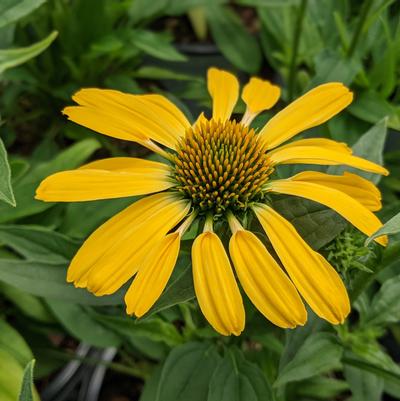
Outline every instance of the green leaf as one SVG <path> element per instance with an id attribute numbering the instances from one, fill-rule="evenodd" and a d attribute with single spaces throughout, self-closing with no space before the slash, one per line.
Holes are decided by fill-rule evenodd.
<path id="1" fill-rule="evenodd" d="M 53 313 L 67 331 L 75 337 L 80 340 L 91 345 L 99 347 L 118 347 L 122 340 L 113 332 L 102 325 L 87 312 L 85 307 L 80 305 L 64 301 L 48 300 L 47 304 Z"/>
<path id="2" fill-rule="evenodd" d="M 387 119 L 385 118 L 376 124 L 359 138 L 352 148 L 354 155 L 361 157 L 383 166 L 383 154 L 387 133 Z M 331 174 L 341 174 L 345 171 L 353 172 L 377 184 L 382 179 L 380 175 L 362 171 L 351 167 L 331 166 L 327 172 Z"/>
<path id="3" fill-rule="evenodd" d="M 280 372 L 276 381 L 273 387 L 278 387 L 290 382 L 303 380 L 331 370 L 339 367 L 343 350 L 341 346 L 333 335 L 328 333 L 315 333 L 307 338 L 289 363 L 286 364 Z"/>
<path id="4" fill-rule="evenodd" d="M 131 43 L 144 52 L 152 56 L 163 60 L 172 61 L 186 61 L 186 57 L 184 56 L 175 49 L 164 35 L 155 32 L 144 30 L 135 30 L 131 36 Z"/>
<path id="5" fill-rule="evenodd" d="M 33 168 L 13 185 L 17 206 L 14 208 L 8 205 L 0 204 L 0 223 L 2 223 L 24 217 L 39 213 L 52 207 L 55 203 L 43 202 L 34 199 L 35 191 L 41 181 L 48 176 L 58 171 L 72 169 L 80 165 L 96 150 L 100 147 L 100 143 L 96 140 L 92 139 L 87 139 L 73 145 L 60 153 L 52 160 L 39 164 Z"/>
<path id="6" fill-rule="evenodd" d="M 94 296 L 85 289 L 79 289 L 66 282 L 66 265 L 57 265 L 20 260 L 0 259 L 0 280 L 4 282 L 28 293 L 46 298 L 61 299 L 66 301 L 89 305 L 114 305 L 123 303 L 122 296 L 122 290 L 114 295 L 98 297 Z"/>
<path id="7" fill-rule="evenodd" d="M 10 325 L 4 320 L 0 319 L 0 349 L 6 351 L 15 358 L 16 361 L 22 366 L 26 365 L 32 358 L 33 360 L 33 355 L 29 347 L 23 337 Z"/>
<path id="8" fill-rule="evenodd" d="M 48 36 L 44 39 L 34 44 L 27 47 L 18 48 L 14 49 L 0 49 L 0 75 L 6 70 L 24 63 L 29 60 L 35 57 L 47 49 L 57 36 L 58 32 L 54 31 Z"/>
<path id="9" fill-rule="evenodd" d="M 145 320 L 136 320 L 127 316 L 109 316 L 97 314 L 93 317 L 103 325 L 129 340 L 132 338 L 146 338 L 152 341 L 161 342 L 172 347 L 182 343 L 182 338 L 175 326 L 171 323 L 165 321 L 157 317 L 153 317 Z"/>
<path id="10" fill-rule="evenodd" d="M 2 0 L 0 7 L 0 28 L 3 28 L 5 26 L 16 22 L 20 19 L 29 14 L 44 3 L 47 0 Z"/>
<path id="11" fill-rule="evenodd" d="M 343 380 L 332 378 L 318 376 L 316 377 L 300 383 L 297 389 L 297 392 L 301 399 L 323 399 L 332 400 L 341 399 L 340 395 L 344 392 L 349 390 L 349 385 Z"/>
<path id="12" fill-rule="evenodd" d="M 374 374 L 369 372 L 352 366 L 346 365 L 344 368 L 344 374 L 347 382 L 349 383 L 352 394 L 352 399 L 355 401 L 380 401 L 382 398 L 382 394 L 384 387 L 384 380 L 380 377 Z"/>
<path id="13" fill-rule="evenodd" d="M 305 199 L 289 196 L 284 197 L 275 197 L 272 199 L 273 203 L 273 208 L 293 224 L 301 236 L 313 249 L 317 250 L 331 241 L 346 227 L 347 223 L 338 214 L 322 205 Z"/>
<path id="14" fill-rule="evenodd" d="M 206 8 L 207 21 L 210 25 L 212 35 L 217 45 L 226 58 L 234 65 L 238 68 L 246 72 L 253 74 L 257 73 L 260 68 L 262 59 L 260 47 L 257 41 L 244 27 L 238 16 L 230 9 L 211 2 Z"/>
<path id="15" fill-rule="evenodd" d="M 150 310 L 145 316 L 146 318 L 154 314 L 178 304 L 190 301 L 195 297 L 193 282 L 191 261 L 189 255 L 182 254 L 179 258 L 173 275 L 168 285 L 161 296 Z"/>
<path id="16" fill-rule="evenodd" d="M 79 246 L 79 242 L 73 240 L 66 236 L 45 228 L 38 226 L 12 225 L 0 225 L 0 243 L 8 246 L 25 258 L 30 261 L 40 262 L 52 264 L 57 264 L 68 263 L 76 252 Z"/>
<path id="17" fill-rule="evenodd" d="M 202 82 L 205 80 L 201 77 L 197 77 L 193 75 L 186 74 L 163 68 L 155 66 L 144 66 L 134 71 L 133 76 L 137 78 L 154 79 L 176 80 L 193 82 L 194 81 Z"/>
<path id="18" fill-rule="evenodd" d="M 211 379 L 207 401 L 266 401 L 273 400 L 272 390 L 263 373 L 259 367 L 255 364 L 246 360 L 242 352 L 237 349 L 231 349 L 226 352 L 225 357 L 218 365 Z"/>
<path id="19" fill-rule="evenodd" d="M 0 397 L 1 401 L 14 401 L 18 399 L 21 384 L 24 372 L 23 367 L 17 362 L 13 356 L 4 350 L 0 348 Z"/>
<path id="20" fill-rule="evenodd" d="M 150 2 L 147 0 L 134 0 L 128 11 L 128 13 L 133 23 L 139 23 L 145 20 L 156 17 L 162 14 L 167 7 L 171 0 L 153 0 Z"/>
<path id="21" fill-rule="evenodd" d="M 35 360 L 33 358 L 27 365 L 24 370 L 23 376 L 22 383 L 19 395 L 19 401 L 34 401 L 34 399 L 38 399 L 34 396 L 33 373 L 33 369 L 35 364 Z"/>
<path id="22" fill-rule="evenodd" d="M 215 370 L 220 358 L 214 346 L 209 344 L 203 343 L 191 342 L 175 348 L 174 348 L 166 360 L 162 372 L 155 401 L 202 401 L 207 400 L 208 391 L 210 380 Z"/>
<path id="23" fill-rule="evenodd" d="M 400 321 L 400 276 L 396 276 L 384 282 L 384 283 L 378 292 L 374 297 L 365 317 L 363 324 L 368 326 L 379 325 L 383 325 L 389 323 L 394 323 Z"/>
<path id="24" fill-rule="evenodd" d="M 373 240 L 378 237 L 382 235 L 387 235 L 396 234 L 400 232 L 400 213 L 399 213 L 393 217 L 382 226 L 382 227 L 366 240 L 366 245 L 367 245 Z"/>
<path id="25" fill-rule="evenodd" d="M 358 94 L 355 101 L 348 108 L 349 112 L 362 120 L 372 123 L 376 123 L 383 118 L 388 117 L 387 123 L 389 128 L 400 130 L 400 117 L 395 108 L 377 93 L 372 91 L 369 91 Z"/>
<path id="26" fill-rule="evenodd" d="M 7 156 L 7 152 L 5 148 L 2 140 L 0 138 L 0 199 L 12 206 L 16 206 L 16 203 L 11 184 L 11 172 Z"/>

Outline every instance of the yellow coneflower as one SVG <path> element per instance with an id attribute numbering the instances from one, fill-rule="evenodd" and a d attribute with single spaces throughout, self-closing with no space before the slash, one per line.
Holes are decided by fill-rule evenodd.
<path id="1" fill-rule="evenodd" d="M 113 293 L 135 276 L 125 296 L 127 313 L 140 317 L 150 309 L 162 293 L 170 277 L 179 254 L 181 239 L 188 227 L 198 218 L 202 222 L 203 231 L 194 241 L 192 249 L 192 264 L 195 290 L 200 307 L 207 320 L 219 333 L 240 335 L 245 326 L 245 311 L 235 273 L 244 291 L 259 311 L 275 325 L 286 328 L 304 324 L 307 317 L 303 300 L 322 318 L 334 324 L 342 323 L 350 311 L 349 299 L 344 284 L 332 266 L 303 240 L 293 226 L 270 206 L 268 197 L 276 193 L 308 198 L 331 208 L 368 236 L 380 228 L 382 224 L 373 213 L 381 207 L 379 191 L 371 182 L 350 172 L 340 176 L 310 171 L 300 173 L 288 179 L 270 179 L 277 165 L 299 163 L 329 165 L 346 165 L 378 174 L 389 174 L 385 168 L 367 160 L 354 156 L 345 144 L 322 138 L 303 139 L 280 146 L 300 132 L 323 123 L 349 105 L 353 94 L 341 83 L 323 84 L 308 92 L 278 113 L 258 132 L 249 126 L 259 113 L 274 106 L 280 95 L 279 87 L 257 78 L 251 78 L 242 91 L 242 98 L 247 107 L 241 122 L 229 119 L 239 96 L 239 83 L 233 74 L 212 67 L 208 72 L 208 89 L 213 101 L 212 117 L 208 120 L 202 113 L 193 125 L 176 106 L 163 96 L 125 94 L 114 90 L 82 89 L 72 97 L 78 106 L 66 107 L 64 112 L 70 120 L 108 136 L 137 142 L 164 157 L 164 163 L 135 158 L 119 157 L 95 161 L 75 170 L 57 173 L 46 178 L 38 188 L 36 198 L 45 201 L 84 201 L 153 194 L 142 198 L 103 224 L 86 240 L 73 259 L 68 269 L 67 280 L 100 296 Z M 280 260 L 274 260 L 261 239 L 244 227 L 245 216 L 251 213 L 255 214 Z M 214 228 L 216 221 L 219 225 L 228 224 L 232 234 L 229 243 L 229 258 L 223 243 Z M 388 238 L 379 236 L 376 241 L 384 246 Z"/>

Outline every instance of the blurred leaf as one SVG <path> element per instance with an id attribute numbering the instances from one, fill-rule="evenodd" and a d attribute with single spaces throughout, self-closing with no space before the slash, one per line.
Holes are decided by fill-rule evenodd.
<path id="1" fill-rule="evenodd" d="M 0 243 L 4 244 L 16 251 L 27 260 L 52 264 L 57 264 L 68 263 L 76 252 L 79 246 L 79 242 L 73 241 L 69 237 L 45 228 L 38 226 L 14 225 L 0 225 Z"/>
<path id="2" fill-rule="evenodd" d="M 313 249 L 317 250 L 331 241 L 346 227 L 347 223 L 337 214 L 331 210 L 317 203 L 296 197 L 288 196 L 284 197 L 273 197 L 273 205 L 274 209 L 287 219 L 294 225 L 301 236 Z"/>
<path id="3" fill-rule="evenodd" d="M 399 213 L 393 217 L 388 221 L 376 232 L 366 240 L 366 245 L 367 245 L 374 239 L 382 235 L 386 235 L 395 234 L 400 232 L 400 213 Z"/>
<path id="4" fill-rule="evenodd" d="M 120 345 L 121 341 L 120 337 L 110 330 L 109 330 L 92 317 L 83 306 L 69 302 L 60 301 L 54 300 L 47 300 L 47 304 L 56 317 L 68 332 L 78 339 L 88 344 L 98 347 L 117 347 Z"/>
<path id="5" fill-rule="evenodd" d="M 24 371 L 21 365 L 14 359 L 12 355 L 0 348 L 0 397 L 1 401 L 17 401 L 24 372 Z"/>
<path id="6" fill-rule="evenodd" d="M 157 317 L 151 318 L 144 320 L 137 320 L 131 317 L 125 315 L 123 316 L 109 316 L 97 314 L 93 317 L 100 323 L 122 336 L 128 339 L 141 337 L 146 338 L 152 341 L 162 342 L 172 347 L 182 343 L 182 338 L 175 326 L 171 323 L 164 321 Z"/>
<path id="7" fill-rule="evenodd" d="M 23 337 L 10 325 L 4 320 L 0 319 L 0 349 L 7 351 L 11 355 L 23 366 L 27 364 L 33 358 L 33 354 Z"/>
<path id="8" fill-rule="evenodd" d="M 292 360 L 286 364 L 280 372 L 276 381 L 273 387 L 278 387 L 290 382 L 303 380 L 331 370 L 339 367 L 343 350 L 334 335 L 327 333 L 315 333 L 307 338 L 294 356 Z"/>
<path id="9" fill-rule="evenodd" d="M 38 201 L 34 199 L 35 191 L 41 181 L 49 175 L 62 170 L 73 169 L 81 164 L 96 150 L 100 147 L 99 142 L 93 139 L 87 139 L 73 145 L 59 153 L 56 157 L 49 161 L 39 164 L 33 168 L 13 185 L 15 197 L 17 202 L 17 207 L 13 208 L 7 205 L 0 204 L 0 222 L 2 223 L 35 214 L 39 213 L 52 207 L 54 203 Z"/>
<path id="10" fill-rule="evenodd" d="M 400 276 L 399 276 L 386 280 L 378 292 L 374 297 L 365 317 L 363 324 L 368 326 L 379 325 L 385 325 L 383 324 L 398 322 L 400 319 Z"/>
<path id="11" fill-rule="evenodd" d="M 214 345 L 203 343 L 193 342 L 189 342 L 172 350 L 165 362 L 162 372 L 155 401 L 205 401 L 207 397 L 210 380 L 220 359 L 218 354 Z"/>
<path id="12" fill-rule="evenodd" d="M 315 399 L 313 398 L 322 399 L 333 400 L 341 398 L 342 393 L 349 390 L 349 386 L 346 381 L 333 378 L 323 377 L 317 377 L 304 381 L 299 384 L 297 392 L 301 399 Z"/>
<path id="13" fill-rule="evenodd" d="M 129 16 L 134 24 L 142 22 L 144 20 L 156 17 L 162 14 L 170 2 L 170 0 L 153 0 L 150 2 L 147 0 L 134 0 L 128 11 Z"/>
<path id="14" fill-rule="evenodd" d="M 22 382 L 18 401 L 35 401 L 33 400 L 38 398 L 34 396 L 33 372 L 33 369 L 35 364 L 35 360 L 33 358 L 27 365 L 24 370 Z"/>
<path id="15" fill-rule="evenodd" d="M 7 157 L 7 152 L 5 148 L 2 140 L 0 138 L 0 199 L 9 204 L 13 206 L 16 206 L 15 198 L 13 192 L 11 184 L 11 173 L 10 168 Z"/>
<path id="16" fill-rule="evenodd" d="M 362 135 L 352 148 L 354 155 L 361 157 L 383 166 L 383 155 L 387 132 L 387 119 L 384 118 Z M 353 172 L 371 181 L 376 184 L 380 181 L 381 177 L 380 175 L 374 174 L 349 167 L 333 166 L 328 168 L 327 172 L 330 174 L 342 174 L 344 171 Z"/>
<path id="17" fill-rule="evenodd" d="M 207 401 L 268 401 L 273 400 L 272 390 L 262 370 L 255 364 L 246 360 L 242 352 L 237 349 L 229 349 L 226 353 L 224 358 L 217 366 L 211 379 Z"/>
<path id="18" fill-rule="evenodd" d="M 132 32 L 131 39 L 132 44 L 144 52 L 152 56 L 163 60 L 172 61 L 186 61 L 186 57 L 177 51 L 170 43 L 163 34 L 160 34 L 152 31 L 142 30 L 136 30 Z"/>
<path id="19" fill-rule="evenodd" d="M 230 9 L 210 2 L 206 7 L 207 19 L 210 25 L 212 36 L 220 50 L 229 61 L 238 68 L 248 73 L 255 74 L 259 71 L 262 59 L 261 54 L 261 50 L 257 41 L 244 27 L 238 16 Z"/>
<path id="20" fill-rule="evenodd" d="M 29 14 L 44 3 L 47 0 L 2 0 L 0 7 L 0 28 L 1 28 L 9 24 L 17 22 L 20 19 Z"/>
<path id="21" fill-rule="evenodd" d="M 137 78 L 154 79 L 179 80 L 188 81 L 192 81 L 196 80 L 203 83 L 203 78 L 190 75 L 159 67 L 153 66 L 144 66 L 134 71 L 134 76 Z"/>
<path id="22" fill-rule="evenodd" d="M 344 369 L 344 374 L 347 382 L 349 383 L 352 394 L 352 399 L 355 401 L 379 401 L 382 399 L 382 395 L 384 387 L 384 380 L 380 377 L 374 374 L 352 366 L 346 365 Z"/>
<path id="23" fill-rule="evenodd" d="M 46 298 L 61 299 L 66 301 L 89 305 L 114 305 L 123 303 L 121 291 L 109 296 L 96 297 L 85 289 L 79 289 L 66 282 L 66 266 L 20 260 L 0 259 L 0 280 L 6 283 L 29 293 Z"/>
<path id="24" fill-rule="evenodd" d="M 299 1 L 300 0 L 236 0 L 235 3 L 245 6 L 249 6 L 268 7 L 282 7 L 292 5 L 298 5 Z"/>
<path id="25" fill-rule="evenodd" d="M 366 91 L 358 94 L 354 102 L 348 108 L 349 112 L 362 120 L 372 123 L 376 123 L 386 117 L 388 117 L 387 124 L 389 128 L 400 130 L 400 118 L 399 114 L 394 107 L 377 93 L 372 91 Z"/>
<path id="26" fill-rule="evenodd" d="M 0 76 L 6 69 L 17 66 L 24 63 L 29 60 L 41 53 L 54 41 L 58 34 L 58 32 L 54 31 L 48 36 L 44 39 L 34 44 L 27 47 L 18 48 L 14 49 L 0 49 Z"/>

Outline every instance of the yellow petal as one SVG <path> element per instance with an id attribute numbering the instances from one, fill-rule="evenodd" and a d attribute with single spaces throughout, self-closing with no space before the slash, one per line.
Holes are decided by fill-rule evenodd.
<path id="1" fill-rule="evenodd" d="M 150 138 L 170 148 L 174 149 L 178 139 L 184 135 L 190 124 L 184 115 L 172 102 L 160 95 L 132 95 L 113 90 L 91 88 L 79 90 L 72 98 L 80 105 L 65 108 L 63 112 L 67 115 L 70 120 L 103 134 L 121 139 L 135 141 L 142 143 Z"/>
<path id="2" fill-rule="evenodd" d="M 101 160 L 93 162 L 83 166 L 79 169 L 56 173 L 43 180 L 37 190 L 35 198 L 41 200 L 50 202 L 59 201 L 65 202 L 78 201 L 88 201 L 102 199 L 108 199 L 147 194 L 162 191 L 175 185 L 170 178 L 170 168 L 166 164 L 137 158 L 128 158 L 121 157 Z"/>
<path id="3" fill-rule="evenodd" d="M 125 301 L 127 308 L 127 314 L 133 314 L 139 317 L 143 316 L 155 303 L 165 288 L 175 265 L 179 254 L 181 235 L 177 232 L 168 235 L 162 238 L 155 248 L 150 252 L 148 256 L 141 265 L 138 272 L 125 296 Z"/>
<path id="4" fill-rule="evenodd" d="M 387 175 L 390 173 L 383 167 L 370 161 L 335 149 L 315 146 L 293 146 L 288 148 L 283 147 L 269 153 L 272 163 L 277 164 L 308 164 L 331 165 L 346 165 L 377 174 Z"/>
<path id="5" fill-rule="evenodd" d="M 253 233 L 243 230 L 238 230 L 233 235 L 230 240 L 229 246 L 230 254 L 238 277 L 243 288 L 250 299 L 260 312 L 269 320 L 276 325 L 283 328 L 293 328 L 298 325 L 304 325 L 307 318 L 307 314 L 301 299 L 295 287 L 259 239 Z"/>
<path id="6" fill-rule="evenodd" d="M 238 335 L 243 331 L 245 322 L 245 313 L 240 292 L 234 277 L 230 263 L 222 243 L 218 236 L 214 233 L 210 232 L 205 232 L 195 239 L 192 249 L 192 257 L 194 285 L 197 298 L 203 314 L 216 331 L 224 335 Z"/>
<path id="7" fill-rule="evenodd" d="M 309 182 L 295 181 L 287 180 L 278 180 L 269 182 L 269 189 L 274 192 L 284 194 L 297 196 L 312 200 L 327 206 L 335 211 L 347 220 L 359 230 L 368 236 L 370 236 L 382 227 L 382 223 L 371 211 L 354 199 L 345 193 L 329 187 Z M 387 236 L 382 236 L 375 239 L 375 241 L 383 245 L 387 245 Z"/>
<path id="8" fill-rule="evenodd" d="M 229 119 L 237 102 L 239 94 L 239 85 L 238 81 L 234 75 L 226 71 L 215 68 L 209 68 L 207 79 L 208 89 L 213 101 L 213 113 L 212 115 L 214 120 L 220 120 L 223 122 Z"/>
<path id="9" fill-rule="evenodd" d="M 244 87 L 241 96 L 247 107 L 247 109 L 242 121 L 242 124 L 249 125 L 256 115 L 265 110 L 272 108 L 278 100 L 281 92 L 279 87 L 271 84 L 270 82 L 254 77 L 252 77 L 248 83 Z"/>
<path id="10" fill-rule="evenodd" d="M 274 148 L 284 142 L 301 132 L 321 124 L 325 122 L 338 113 L 350 104 L 353 98 L 352 94 L 347 87 L 340 83 L 333 82 L 321 85 L 311 90 L 290 104 L 285 108 L 270 119 L 260 132 L 260 134 L 269 148 Z"/>
<path id="11" fill-rule="evenodd" d="M 307 146 L 315 147 L 319 147 L 349 154 L 352 154 L 352 150 L 346 143 L 340 142 L 325 138 L 307 138 L 303 139 L 299 139 L 284 145 L 282 145 L 277 148 L 270 151 L 269 156 L 284 149 L 290 149 L 290 148 Z"/>
<path id="12" fill-rule="evenodd" d="M 377 187 L 370 181 L 356 174 L 345 172 L 342 176 L 335 175 L 331 175 L 320 172 L 308 171 L 297 174 L 289 179 L 293 181 L 304 181 L 326 186 L 343 192 L 355 199 L 371 211 L 376 211 L 381 209 L 381 194 Z"/>
<path id="13" fill-rule="evenodd" d="M 319 254 L 312 250 L 309 246 L 299 235 L 293 226 L 285 219 L 268 206 L 266 205 L 257 204 L 254 208 L 256 215 L 272 244 L 277 254 L 291 279 L 302 296 L 317 315 L 333 324 L 338 324 L 343 322 L 350 310 L 349 300 L 346 289 L 343 283 L 337 273 Z"/>
<path id="14" fill-rule="evenodd" d="M 101 226 L 86 240 L 73 259 L 68 270 L 67 280 L 74 283 L 77 287 L 87 287 L 97 295 L 113 293 L 131 277 L 136 273 L 139 264 L 156 243 L 188 213 L 190 205 L 187 201 L 177 199 L 174 194 L 162 193 L 143 198 L 116 215 Z"/>

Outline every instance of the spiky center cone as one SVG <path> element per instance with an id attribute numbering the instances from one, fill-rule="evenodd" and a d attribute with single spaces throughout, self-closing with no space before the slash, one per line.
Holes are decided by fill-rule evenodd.
<path id="1" fill-rule="evenodd" d="M 266 153 L 266 148 L 259 140 L 254 130 L 234 121 L 221 122 L 212 120 L 205 120 L 188 130 L 177 146 L 177 152 L 174 158 L 175 165 L 174 172 L 178 185 L 178 190 L 190 199 L 200 214 L 210 212 L 216 215 L 222 215 L 226 210 L 239 211 L 246 210 L 250 202 L 257 201 L 262 198 L 262 187 L 266 182 L 273 169 Z"/>

